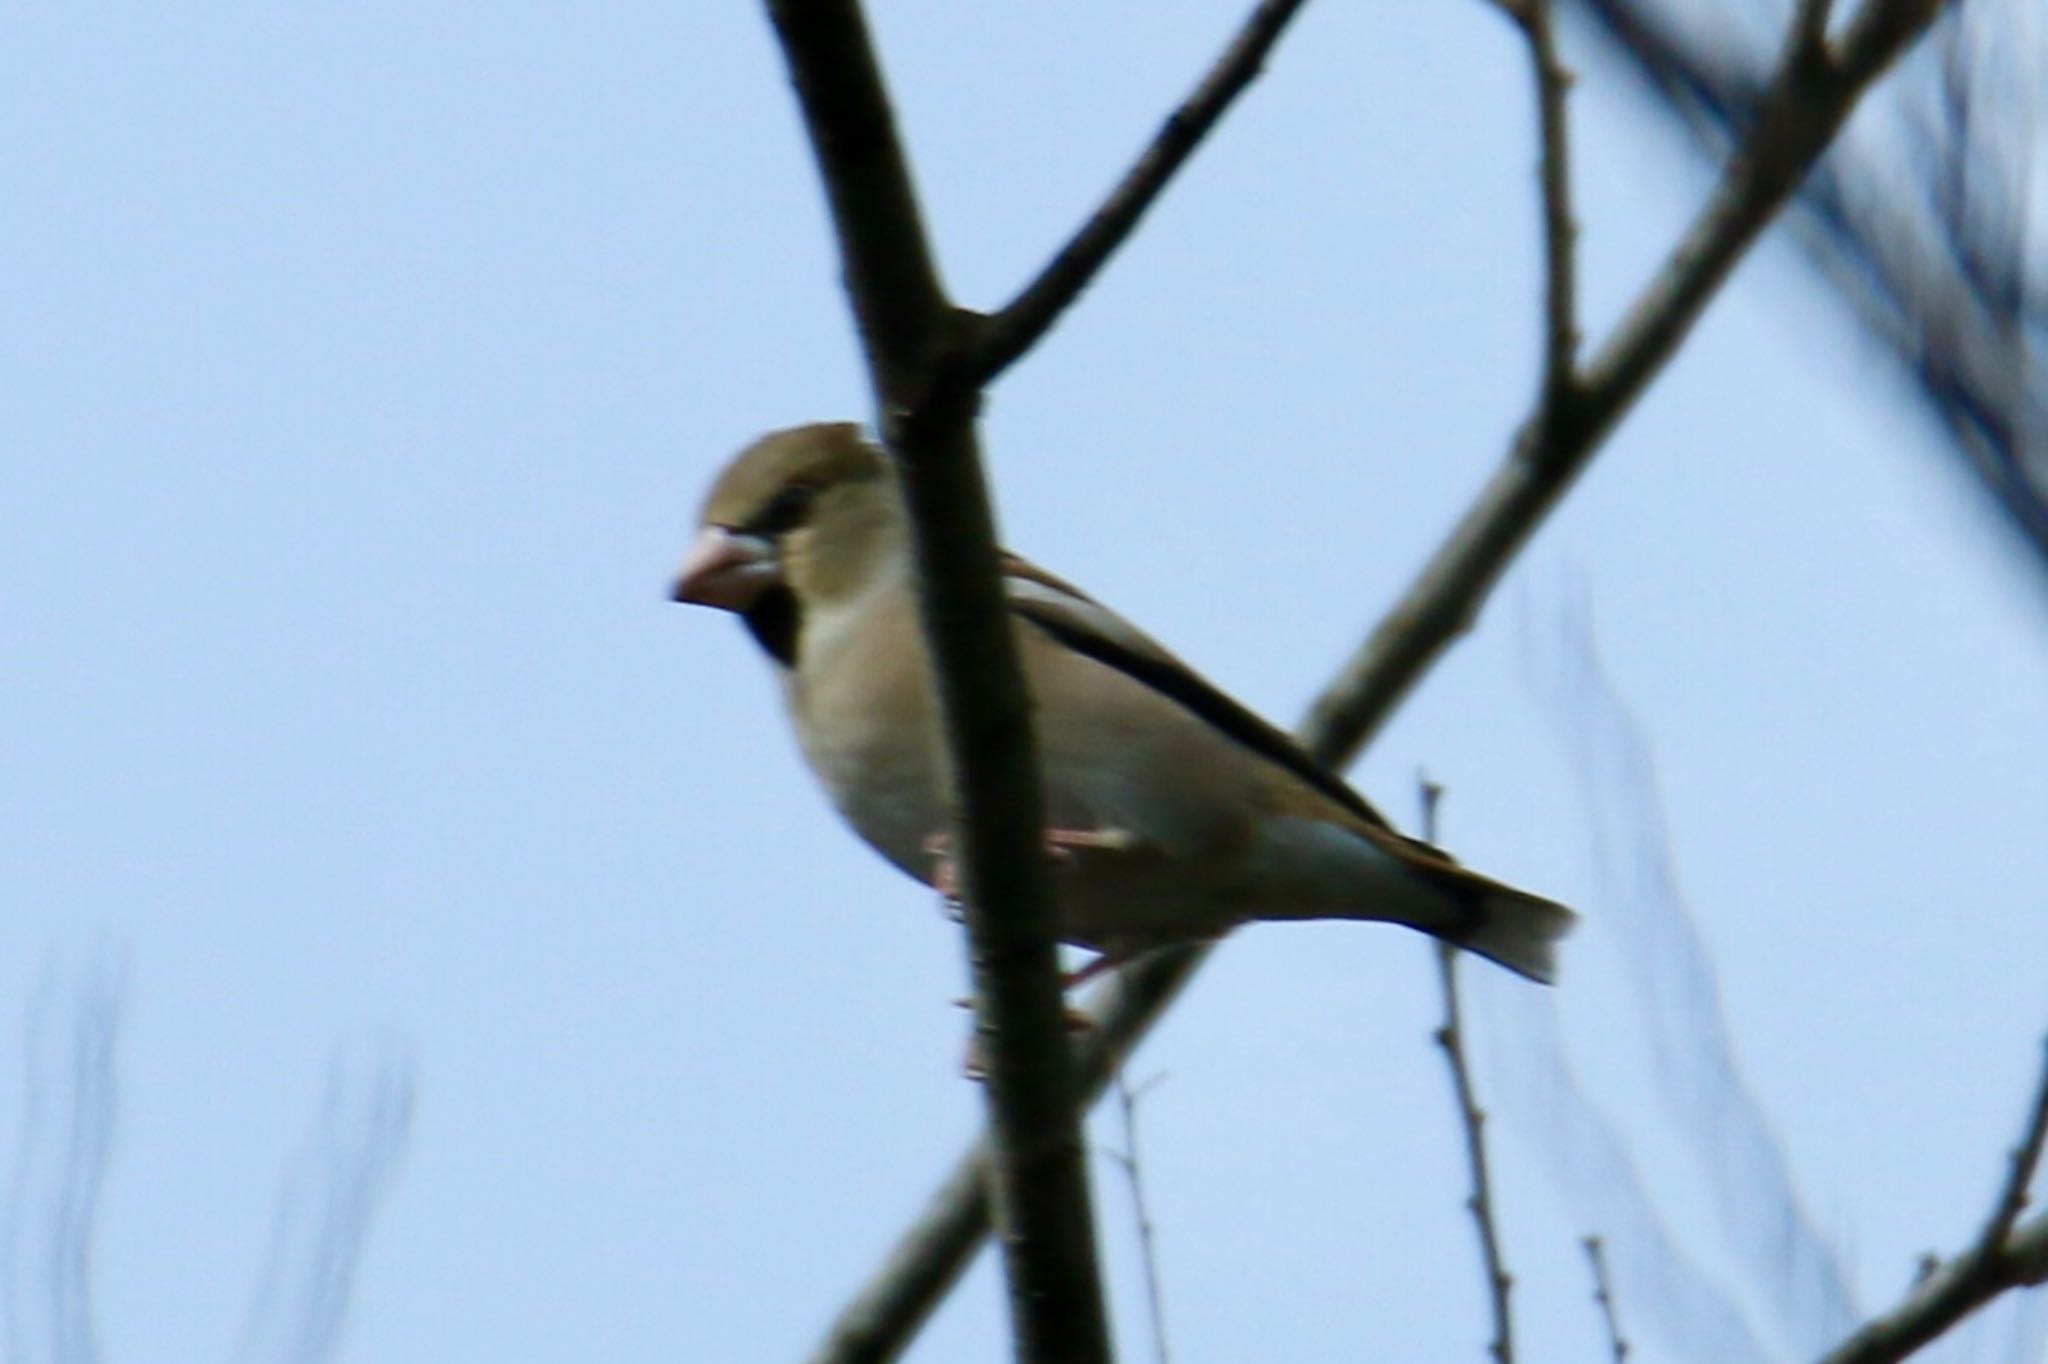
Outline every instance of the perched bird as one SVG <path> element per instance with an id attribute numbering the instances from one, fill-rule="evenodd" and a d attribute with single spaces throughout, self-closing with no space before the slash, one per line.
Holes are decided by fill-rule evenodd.
<path id="1" fill-rule="evenodd" d="M 1401 835 L 1344 781 L 1127 622 L 1064 581 L 1006 554 L 1004 581 L 1034 715 L 1061 938 L 1102 954 L 1073 980 L 1169 943 L 1216 938 L 1245 921 L 1341 918 L 1404 923 L 1545 983 L 1554 978 L 1554 943 L 1573 923 L 1565 907 L 1472 873 L 1432 846 Z M 776 666 L 804 755 L 853 829 L 902 871 L 943 889 L 950 883 L 937 703 L 916 607 L 908 520 L 887 458 L 851 424 L 815 424 L 769 434 L 747 447 L 719 476 L 702 509 L 699 534 L 674 583 L 674 600 L 735 611 Z"/>

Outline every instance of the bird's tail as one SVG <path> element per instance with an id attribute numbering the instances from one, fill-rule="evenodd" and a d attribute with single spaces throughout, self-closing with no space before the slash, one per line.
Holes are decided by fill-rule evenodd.
<path id="1" fill-rule="evenodd" d="M 1401 923 L 1478 954 L 1538 983 L 1553 983 L 1556 973 L 1556 944 L 1571 928 L 1576 916 L 1566 907 L 1468 870 L 1440 849 L 1382 826 L 1341 825 L 1324 819 L 1276 818 L 1264 822 L 1258 854 L 1264 871 L 1255 917 L 1266 919 L 1342 918 Z"/>
<path id="2" fill-rule="evenodd" d="M 1463 873 L 1467 884 L 1457 887 L 1462 911 L 1457 920 L 1431 930 L 1442 940 L 1482 956 L 1538 983 L 1554 984 L 1556 973 L 1556 943 L 1570 931 L 1577 917 L 1565 906 L 1470 873 Z"/>

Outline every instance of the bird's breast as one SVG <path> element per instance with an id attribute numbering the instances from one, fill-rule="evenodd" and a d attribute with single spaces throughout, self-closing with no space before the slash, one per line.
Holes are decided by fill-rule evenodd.
<path id="1" fill-rule="evenodd" d="M 946 823 L 934 710 L 923 658 L 913 630 L 872 629 L 824 629 L 804 640 L 802 667 L 786 679 L 789 705 L 803 754 L 840 813 L 861 837 L 902 870 L 921 879 L 929 879 L 933 858 L 925 849 L 926 840 Z"/>

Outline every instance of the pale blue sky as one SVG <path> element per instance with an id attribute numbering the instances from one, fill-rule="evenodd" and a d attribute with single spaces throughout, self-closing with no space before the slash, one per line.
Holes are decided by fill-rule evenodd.
<path id="1" fill-rule="evenodd" d="M 0 19 L 0 401 L 11 453 L 0 465 L 0 1058 L 18 1054 L 35 984 L 113 943 L 127 961 L 118 1114 L 94 1275 L 108 1361 L 227 1359 L 258 1279 L 280 1180 L 312 1130 L 335 1054 L 398 1047 L 418 1070 L 412 1142 L 369 1240 L 342 1357 L 359 1362 L 786 1359 L 801 1353 L 975 1127 L 980 1095 L 959 1077 L 961 945 L 932 902 L 841 830 L 800 770 L 764 667 L 732 621 L 663 600 L 704 483 L 735 447 L 770 426 L 867 412 L 818 193 L 765 22 L 752 4 L 223 4 L 21 6 Z M 1610 673 L 1655 745 L 1683 880 L 1716 963 L 1734 1041 L 1820 1224 L 1842 1244 L 1870 1306 L 1890 1300 L 1918 1254 L 1972 1232 L 2015 1132 L 2048 1011 L 2048 618 L 2039 587 L 1938 451 L 1897 379 L 1837 325 L 1782 245 L 1753 260 L 1487 613 L 1354 774 L 1370 797 L 1406 821 L 1418 764 L 1450 785 L 1445 836 L 1462 858 L 1585 909 L 1557 1001 L 1589 1085 L 1625 1123 L 1687 1243 L 1732 1284 L 1699 1183 L 1650 1096 L 1640 1017 L 1594 895 L 1587 821 L 1517 645 L 1583 583 Z M 1525 73 L 1511 31 L 1486 4 L 1314 5 L 1260 83 L 1085 303 L 991 398 L 986 439 L 1009 543 L 1091 588 L 1261 711 L 1290 722 L 1497 459 L 1534 385 L 1536 256 Z M 1485 1330 L 1424 945 L 1392 929 L 1265 927 L 1233 940 L 1132 1068 L 1171 1077 L 1145 1100 L 1145 1140 L 1177 1359 L 1478 1359 Z M 1090 205 L 1237 20 L 1240 3 L 891 4 L 875 17 L 950 286 L 970 305 L 999 302 Z M 1587 324 L 1597 337 L 1671 241 L 1705 183 L 1655 116 L 1571 33 Z M 1531 1359 L 1599 1358 L 1572 1210 L 1505 1122 L 1499 1180 Z M 1000 1358 L 1001 1304 L 984 1264 L 914 1357 Z M 1148 1357 L 1124 1187 L 1096 1166 L 1124 1354 Z M 0 1062 L 0 1119 L 21 1111 L 20 1068 Z"/>

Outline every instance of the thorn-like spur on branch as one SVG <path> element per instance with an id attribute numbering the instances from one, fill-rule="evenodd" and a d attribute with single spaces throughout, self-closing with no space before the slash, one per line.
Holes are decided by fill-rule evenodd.
<path id="1" fill-rule="evenodd" d="M 1003 1240 L 1016 1359 L 1030 1364 L 1106 1364 L 1111 1355 L 1095 1245 L 1077 1088 L 1066 1037 L 1050 877 L 1041 848 L 1042 797 L 1029 709 L 999 575 L 992 518 L 972 421 L 979 390 L 956 379 L 961 323 L 938 278 L 878 65 L 858 0 L 768 0 L 767 6 L 791 76 L 825 189 L 888 448 L 894 456 L 913 530 L 921 617 L 931 654 L 960 824 L 954 838 L 964 888 L 975 991 L 979 1054 L 986 1066 L 992 1181 Z"/>
<path id="2" fill-rule="evenodd" d="M 2048 1283 L 2048 1213 L 2020 1222 L 2048 1135 L 2048 1056 L 2044 1056 L 2044 1066 L 2025 1130 L 1987 1222 L 1971 1248 L 1955 1258 L 1925 1270 L 1901 1306 L 1867 1324 L 1825 1357 L 1821 1364 L 1890 1364 L 1905 1358 L 2008 1289 Z"/>
<path id="3" fill-rule="evenodd" d="M 1099 208 L 1013 301 L 986 319 L 969 367 L 976 382 L 987 384 L 1029 350 L 1074 303 L 1160 195 L 1167 184 L 1261 70 L 1266 58 L 1306 0 L 1262 0 L 1192 93 L 1166 118 L 1156 135 Z"/>
<path id="4" fill-rule="evenodd" d="M 1941 0 L 1868 0 L 1833 46 L 1819 53 L 1795 34 L 1748 136 L 1725 169 L 1701 214 L 1607 341 L 1568 385 L 1548 387 L 1502 465 L 1409 588 L 1320 696 L 1297 736 L 1327 766 L 1344 768 L 1418 679 L 1471 623 L 1504 569 L 1554 507 L 1640 392 L 1681 343 L 1707 302 L 1831 139 L 1872 80 L 1925 29 Z M 835 1321 L 812 1359 L 817 1363 L 894 1359 L 958 1277 L 989 1227 L 982 1171 L 987 1139 L 970 1148 L 875 1275 Z M 1156 954 L 1122 970 L 1087 1002 L 1099 1025 L 1077 1050 L 1077 1083 L 1089 1103 L 1102 1092 L 1114 1067 L 1185 986 L 1210 949 L 1190 946 Z M 2048 1228 L 2041 1229 L 2041 1255 L 2048 1264 Z"/>
<path id="5" fill-rule="evenodd" d="M 1506 1269 L 1497 1229 L 1484 1134 L 1485 1114 L 1478 1104 L 1467 1058 L 1457 978 L 1457 949 L 1446 943 L 1434 943 L 1444 1007 L 1443 1021 L 1433 1035 L 1448 1065 L 1460 1122 L 1464 1133 L 1472 1192 L 1466 1203 L 1475 1221 L 1494 1333 L 1488 1350 L 1497 1364 L 1514 1364 L 1514 1352 L 1510 1298 L 1513 1279 Z M 1419 774 L 1422 836 L 1426 842 L 1438 843 L 1437 816 L 1444 787 Z"/>

